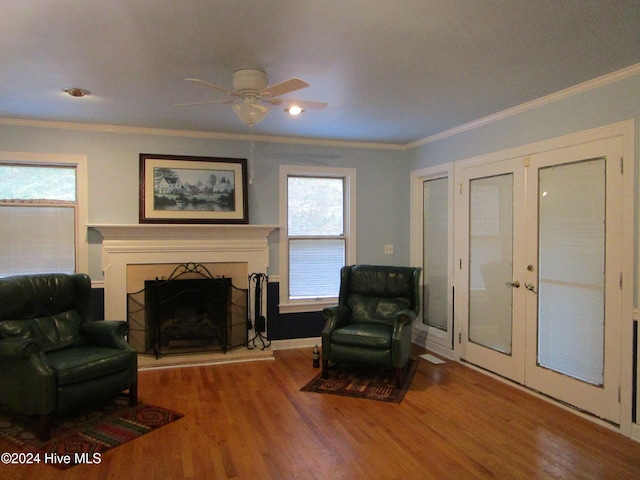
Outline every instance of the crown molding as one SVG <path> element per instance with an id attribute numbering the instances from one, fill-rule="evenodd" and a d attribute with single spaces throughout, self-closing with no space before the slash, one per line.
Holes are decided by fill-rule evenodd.
<path id="1" fill-rule="evenodd" d="M 199 131 L 138 127 L 68 122 L 45 120 L 24 119 L 7 117 L 0 117 L 0 125 L 40 128 L 52 128 L 81 131 L 140 135 L 211 139 L 237 141 L 249 141 L 271 143 L 308 145 L 349 148 L 358 148 L 402 151 L 407 149 L 405 145 L 373 142 L 346 141 L 297 137 L 239 134 Z"/>
<path id="2" fill-rule="evenodd" d="M 407 150 L 411 149 L 465 132 L 486 125 L 491 124 L 515 115 L 519 114 L 592 90 L 635 76 L 640 74 L 640 64 L 636 64 L 625 68 L 579 84 L 557 92 L 482 118 L 444 131 L 407 144 L 405 146 Z"/>

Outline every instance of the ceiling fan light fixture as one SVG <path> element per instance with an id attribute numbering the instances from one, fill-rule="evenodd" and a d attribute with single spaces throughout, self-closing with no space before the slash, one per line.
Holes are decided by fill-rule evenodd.
<path id="1" fill-rule="evenodd" d="M 240 120 L 251 127 L 256 124 L 262 121 L 269 112 L 269 108 L 267 106 L 259 104 L 255 101 L 251 101 L 251 99 L 247 99 L 243 102 L 233 104 L 233 109 Z"/>
<path id="2" fill-rule="evenodd" d="M 295 116 L 299 115 L 305 111 L 304 108 L 300 107 L 296 105 L 294 105 L 284 109 L 285 112 L 291 114 L 289 115 Z"/>
<path id="3" fill-rule="evenodd" d="M 267 82 L 267 75 L 263 70 L 253 69 L 241 69 L 235 71 L 233 75 L 233 90 L 196 78 L 185 78 L 185 80 L 203 85 L 234 98 L 226 100 L 188 103 L 177 106 L 183 106 L 210 104 L 231 104 L 237 116 L 242 122 L 251 127 L 263 120 L 269 111 L 269 107 L 264 104 L 283 107 L 289 105 L 284 111 L 294 116 L 299 115 L 307 109 L 322 110 L 328 105 L 323 102 L 314 102 L 288 99 L 284 100 L 278 97 L 308 87 L 308 83 L 298 78 L 291 78 L 269 86 Z"/>

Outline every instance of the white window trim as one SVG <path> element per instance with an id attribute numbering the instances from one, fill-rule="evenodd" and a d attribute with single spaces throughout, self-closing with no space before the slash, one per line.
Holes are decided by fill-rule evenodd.
<path id="1" fill-rule="evenodd" d="M 279 216 L 280 230 L 279 253 L 279 277 L 280 281 L 279 308 L 280 313 L 295 313 L 321 311 L 324 307 L 337 304 L 337 297 L 318 300 L 292 300 L 288 299 L 289 283 L 288 272 L 289 272 L 287 200 L 288 200 L 288 176 L 309 176 L 343 178 L 345 182 L 345 234 L 346 240 L 345 265 L 355 264 L 356 258 L 356 169 L 350 168 L 317 167 L 284 165 L 279 166 Z"/>
<path id="2" fill-rule="evenodd" d="M 89 251 L 86 225 L 88 224 L 88 190 L 87 157 L 80 155 L 50 154 L 42 153 L 20 152 L 0 151 L 0 162 L 23 164 L 55 165 L 72 166 L 76 167 L 76 199 L 77 203 L 76 208 L 76 268 L 77 272 L 88 272 L 89 261 L 88 260 L 88 251 Z"/>

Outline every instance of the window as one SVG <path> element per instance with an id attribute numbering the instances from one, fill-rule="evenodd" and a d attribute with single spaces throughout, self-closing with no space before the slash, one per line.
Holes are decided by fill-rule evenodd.
<path id="1" fill-rule="evenodd" d="M 339 292 L 341 267 L 355 262 L 355 169 L 347 169 L 281 166 L 280 171 L 281 194 L 280 199 L 281 232 L 282 238 L 280 245 L 280 309 L 284 312 L 319 310 L 326 305 L 335 303 Z"/>
<path id="2" fill-rule="evenodd" d="M 449 326 L 449 262 L 449 193 L 448 188 L 450 180 L 446 177 L 427 179 L 423 181 L 423 268 L 424 286 L 422 298 L 422 323 L 446 332 Z"/>
<path id="3" fill-rule="evenodd" d="M 447 163 L 412 172 L 411 232 L 411 263 L 423 266 L 422 281 L 422 301 L 421 318 L 413 326 L 414 337 L 417 342 L 429 348 L 453 350 L 453 299 L 454 259 L 453 255 L 454 221 L 454 194 L 453 163 Z"/>
<path id="4" fill-rule="evenodd" d="M 79 225 L 86 225 L 85 208 L 86 188 L 79 188 L 86 176 L 84 157 L 52 155 L 24 154 L 9 152 L 0 152 L 0 176 L 3 180 L 0 187 L 0 277 L 23 274 L 87 271 L 87 257 L 86 234 L 81 235 Z"/>

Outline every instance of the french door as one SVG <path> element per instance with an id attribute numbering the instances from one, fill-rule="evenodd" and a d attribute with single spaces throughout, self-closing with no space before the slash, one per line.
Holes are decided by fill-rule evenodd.
<path id="1" fill-rule="evenodd" d="M 517 200 L 516 191 L 526 182 L 519 158 L 461 170 L 463 175 L 455 177 L 460 181 L 459 192 L 460 207 L 458 236 L 467 240 L 464 250 L 465 255 L 460 255 L 459 265 L 460 273 L 456 281 L 461 297 L 460 314 L 463 321 L 461 358 L 519 383 L 524 383 L 525 324 L 519 320 L 525 317 L 525 296 L 524 281 L 517 267 L 525 262 L 525 247 L 523 242 L 518 240 L 517 235 L 524 230 L 525 202 Z"/>
<path id="2" fill-rule="evenodd" d="M 458 183 L 458 273 L 456 283 L 460 292 L 461 359 L 612 422 L 619 423 L 620 349 L 622 294 L 621 287 L 622 253 L 622 176 L 620 165 L 622 142 L 618 137 L 487 164 L 461 166 L 456 175 Z"/>

